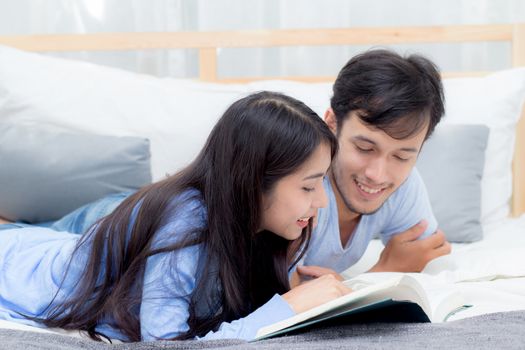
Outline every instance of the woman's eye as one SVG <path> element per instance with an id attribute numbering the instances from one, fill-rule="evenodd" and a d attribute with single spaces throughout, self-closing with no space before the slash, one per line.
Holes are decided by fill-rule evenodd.
<path id="1" fill-rule="evenodd" d="M 309 187 L 303 187 L 303 189 L 302 187 L 303 191 L 308 192 L 312 192 L 316 189 L 315 188 Z"/>

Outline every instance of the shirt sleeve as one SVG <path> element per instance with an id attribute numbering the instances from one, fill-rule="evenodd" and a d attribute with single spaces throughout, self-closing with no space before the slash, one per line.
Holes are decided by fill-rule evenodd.
<path id="1" fill-rule="evenodd" d="M 175 252 L 158 254 L 147 259 L 146 265 L 140 314 L 142 340 L 148 341 L 173 338 L 187 331 L 188 327 L 187 322 L 189 315 L 189 305 L 190 297 L 195 285 L 195 264 L 191 258 L 195 255 L 196 247 L 188 247 Z M 176 265 L 176 277 L 170 270 L 174 261 Z"/>
<path id="2" fill-rule="evenodd" d="M 428 221 L 428 226 L 424 233 L 420 236 L 420 239 L 428 237 L 437 230 L 438 224 L 432 210 L 426 187 L 421 177 L 416 168 L 414 168 L 408 178 L 392 196 L 392 199 L 389 204 L 391 213 L 389 222 L 386 226 L 386 229 L 381 232 L 382 243 L 386 244 L 393 235 L 401 233 L 412 227 L 422 220 Z"/>
<path id="3" fill-rule="evenodd" d="M 202 340 L 223 339 L 231 338 L 236 339 L 241 339 L 249 341 L 254 339 L 258 330 L 263 327 L 290 317 L 294 316 L 295 312 L 291 308 L 287 302 L 279 295 L 275 294 L 269 301 L 247 316 L 232 322 L 223 322 L 216 333 L 211 331 L 202 338 L 198 338 Z"/>

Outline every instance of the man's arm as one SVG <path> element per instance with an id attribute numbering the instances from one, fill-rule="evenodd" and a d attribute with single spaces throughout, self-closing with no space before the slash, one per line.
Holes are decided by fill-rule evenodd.
<path id="1" fill-rule="evenodd" d="M 378 262 L 368 272 L 385 272 L 389 271 L 400 272 L 418 272 L 422 271 L 429 261 L 441 256 L 451 253 L 451 245 L 446 239 L 444 233 L 439 229 L 433 234 L 423 239 L 418 239 L 425 231 L 428 223 L 423 220 L 406 231 L 402 233 L 395 235 L 389 240 L 382 252 Z"/>
<path id="2" fill-rule="evenodd" d="M 438 257 L 451 253 L 451 245 L 446 239 L 444 233 L 438 229 L 435 233 L 428 237 L 423 239 L 418 239 L 425 231 L 427 225 L 426 221 L 422 221 L 406 231 L 392 237 L 383 250 L 378 261 L 368 272 L 421 272 L 430 261 Z M 332 269 L 316 266 L 297 266 L 296 271 L 292 274 L 290 282 L 292 287 L 296 286 L 310 278 L 316 278 L 326 274 L 334 275 L 339 281 L 344 279 Z"/>
<path id="3" fill-rule="evenodd" d="M 428 262 L 440 256 L 450 253 L 451 247 L 442 231 L 438 229 L 438 224 L 433 213 L 429 197 L 424 182 L 415 167 L 410 176 L 392 197 L 391 219 L 381 234 L 381 238 L 385 246 L 377 262 L 370 271 L 421 272 Z"/>

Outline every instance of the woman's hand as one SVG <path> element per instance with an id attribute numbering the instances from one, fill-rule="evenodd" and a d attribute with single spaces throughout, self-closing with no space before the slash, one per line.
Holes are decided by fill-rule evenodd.
<path id="1" fill-rule="evenodd" d="M 333 275 L 337 280 L 342 281 L 345 279 L 342 276 L 333 270 L 332 269 L 319 266 L 307 266 L 297 265 L 297 271 L 302 280 L 306 280 L 310 278 L 316 278 L 320 277 L 324 275 Z"/>
<path id="2" fill-rule="evenodd" d="M 326 274 L 313 280 L 308 281 L 299 285 L 282 295 L 282 296 L 296 313 L 300 313 L 347 294 L 353 291 L 347 287 L 332 274 Z"/>
<path id="3" fill-rule="evenodd" d="M 338 281 L 342 281 L 345 279 L 339 274 L 331 269 L 319 266 L 309 266 L 297 265 L 296 271 L 294 271 L 292 275 L 290 280 L 290 284 L 291 288 L 293 288 L 306 281 L 326 275 L 333 275 Z"/>
<path id="4" fill-rule="evenodd" d="M 13 222 L 11 222 L 6 220 L 0 217 L 0 224 L 8 224 Z"/>

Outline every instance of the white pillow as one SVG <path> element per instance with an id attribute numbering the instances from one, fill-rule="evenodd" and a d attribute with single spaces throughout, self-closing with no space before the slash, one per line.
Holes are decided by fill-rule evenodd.
<path id="1" fill-rule="evenodd" d="M 157 180 L 187 164 L 197 154 L 216 121 L 228 106 L 245 92 L 243 87 L 232 85 L 209 84 L 187 80 L 163 79 L 83 62 L 56 58 L 0 46 L 0 116 L 3 120 L 16 121 L 40 121 L 60 126 L 71 130 L 118 136 L 140 136 L 149 139 L 151 143 L 153 180 Z"/>
<path id="2" fill-rule="evenodd" d="M 482 196 L 481 215 L 483 224 L 496 221 L 508 216 L 510 212 L 510 202 L 512 191 L 512 161 L 514 153 L 516 126 L 521 114 L 525 97 L 525 68 L 515 68 L 496 73 L 480 78 L 445 79 L 444 84 L 446 103 L 444 124 L 486 124 L 489 128 L 489 138 L 485 156 L 485 163 L 482 181 Z"/>
<path id="3" fill-rule="evenodd" d="M 192 160 L 200 149 L 215 122 L 232 102 L 253 91 L 266 90 L 280 91 L 302 100 L 322 116 L 328 106 L 331 93 L 331 83 L 304 83 L 285 81 L 265 81 L 248 84 L 225 85 L 167 78 L 162 79 L 82 62 L 59 59 L 0 46 L 0 117 L 12 120 L 44 121 L 75 130 L 87 131 L 101 134 L 143 136 L 151 141 L 153 180 L 161 179 L 166 173 L 172 173 Z M 505 71 L 480 78 L 463 78 L 444 80 L 447 104 L 444 123 L 457 124 L 485 124 L 490 128 L 482 185 L 482 223 L 508 216 L 512 182 L 511 164 L 515 137 L 515 126 L 519 117 L 525 93 L 525 68 Z"/>

